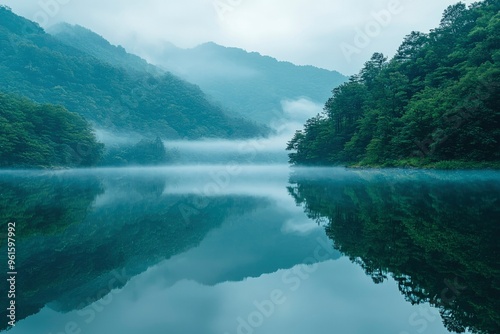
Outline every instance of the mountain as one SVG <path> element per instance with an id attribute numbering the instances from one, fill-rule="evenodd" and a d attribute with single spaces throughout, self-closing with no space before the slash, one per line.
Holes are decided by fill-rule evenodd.
<path id="1" fill-rule="evenodd" d="M 344 82 L 348 79 L 339 73 L 310 66 L 298 66 L 288 62 L 282 62 L 270 57 L 236 48 L 229 48 L 210 42 L 191 49 L 180 49 L 171 44 L 165 44 L 163 49 L 147 52 L 147 58 L 158 66 L 200 86 L 214 101 L 228 107 L 235 113 L 257 122 L 267 124 L 272 120 L 283 116 L 281 100 L 304 98 L 321 103 L 329 97 L 332 89 Z M 139 63 L 137 57 L 127 55 L 123 48 L 112 46 L 101 37 L 82 27 L 60 24 L 49 31 L 60 41 L 91 54 L 106 62 L 120 64 L 132 70 L 138 67 L 145 68 L 147 63 Z"/>
<path id="2" fill-rule="evenodd" d="M 306 165 L 351 164 L 369 166 L 422 166 L 446 168 L 470 166 L 498 166 L 500 162 L 500 80 L 500 5 L 498 1 L 486 0 L 467 6 L 461 3 L 448 7 L 444 13 L 440 26 L 428 34 L 413 32 L 405 38 L 394 58 L 389 61 L 380 53 L 374 54 L 358 75 L 351 77 L 350 81 L 334 90 L 333 95 L 326 104 L 324 114 L 306 121 L 305 131 L 299 131 L 289 143 L 290 163 Z"/>
<path id="3" fill-rule="evenodd" d="M 212 43 L 206 43 L 191 49 L 181 49 L 170 45 L 158 54 L 150 56 L 152 62 L 198 85 L 213 98 L 248 118 L 259 122 L 268 123 L 272 120 L 283 116 L 281 101 L 290 100 L 306 97 L 314 102 L 322 103 L 331 93 L 333 89 L 348 79 L 340 73 L 310 66 L 298 66 L 288 62 L 279 61 L 271 57 L 262 55 L 256 52 L 248 52 L 242 49 L 226 47 Z"/>
<path id="4" fill-rule="evenodd" d="M 35 23 L 16 15 L 8 7 L 0 6 L 0 91 L 25 96 L 37 102 L 63 105 L 69 110 L 79 113 L 95 126 L 110 131 L 133 132 L 152 137 L 157 136 L 164 138 L 200 138 L 204 137 L 233 138 L 251 137 L 267 132 L 264 128 L 240 119 L 229 117 L 222 108 L 209 102 L 200 88 L 169 73 L 158 71 L 154 74 L 154 68 L 134 57 L 133 65 L 134 71 L 123 67 L 123 62 L 106 62 L 85 51 L 72 47 L 49 35 Z"/>

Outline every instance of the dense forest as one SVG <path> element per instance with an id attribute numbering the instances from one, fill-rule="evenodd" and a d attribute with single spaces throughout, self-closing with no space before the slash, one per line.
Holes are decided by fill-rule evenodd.
<path id="1" fill-rule="evenodd" d="M 0 91 L 24 96 L 40 103 L 48 103 L 60 105 L 83 116 L 96 127 L 103 128 L 109 131 L 133 132 L 154 138 L 158 136 L 165 138 L 240 138 L 256 136 L 267 132 L 265 128 L 244 120 L 231 117 L 220 107 L 210 103 L 199 87 L 188 83 L 169 73 L 159 71 L 155 74 L 147 64 L 141 71 L 140 61 L 131 57 L 123 57 L 123 61 L 129 59 L 135 71 L 131 71 L 122 63 L 110 64 L 62 42 L 48 34 L 35 23 L 16 15 L 7 7 L 0 5 Z"/>
<path id="2" fill-rule="evenodd" d="M 346 173 L 341 171 L 333 174 L 329 169 L 323 173 L 319 170 L 312 179 L 309 174 L 304 177 L 298 172 L 292 176 L 289 191 L 298 205 L 302 205 L 310 218 L 326 221 L 326 232 L 334 242 L 335 248 L 362 267 L 377 285 L 393 277 L 407 301 L 416 304 L 429 303 L 439 309 L 444 325 L 452 332 L 463 333 L 467 330 L 471 333 L 499 333 L 500 287 L 498 283 L 498 256 L 500 249 L 497 237 L 500 232 L 498 221 L 500 214 L 498 203 L 500 184 L 495 177 L 470 171 L 468 176 L 469 182 L 463 181 L 463 174 L 446 171 L 378 170 Z M 419 324 L 417 330 L 423 332 Z"/>
<path id="3" fill-rule="evenodd" d="M 298 131 L 288 145 L 290 163 L 298 165 L 336 165 L 341 164 L 371 166 L 427 166 L 432 167 L 491 166 L 498 167 L 500 160 L 500 38 L 500 3 L 496 0 L 487 0 L 474 3 L 467 7 L 462 2 L 449 7 L 445 11 L 439 27 L 427 33 L 413 32 L 407 36 L 390 62 L 383 54 L 375 53 L 358 74 L 351 77 L 349 81 L 333 90 L 333 95 L 325 105 L 324 113 L 308 120 L 303 131 Z"/>
<path id="4" fill-rule="evenodd" d="M 178 157 L 178 152 L 174 149 L 167 149 L 159 136 L 155 140 L 141 139 L 138 143 L 131 145 L 109 145 L 102 159 L 98 164 L 102 166 L 119 166 L 142 165 L 158 165 L 176 162 Z"/>
<path id="5" fill-rule="evenodd" d="M 46 104 L 37 104 L 27 99 L 10 96 L 0 93 L 0 167 L 49 167 L 60 166 L 75 167 L 90 166 L 96 164 L 102 156 L 104 145 L 97 141 L 89 123 L 79 115 L 68 111 L 63 107 Z"/>

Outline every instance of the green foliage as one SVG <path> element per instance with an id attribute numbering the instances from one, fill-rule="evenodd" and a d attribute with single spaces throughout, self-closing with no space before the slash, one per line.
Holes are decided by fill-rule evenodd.
<path id="1" fill-rule="evenodd" d="M 66 166 L 74 167 L 95 165 L 102 155 L 103 145 L 97 142 L 89 123 L 77 114 L 69 112 L 62 107 L 58 106 L 36 104 L 28 100 L 14 97 L 0 93 L 0 167 L 43 167 Z"/>
<path id="2" fill-rule="evenodd" d="M 297 151 L 290 154 L 290 163 L 299 165 L 322 164 L 352 164 L 370 166 L 401 165 L 401 161 L 417 161 L 413 165 L 426 166 L 448 160 L 461 161 L 465 164 L 473 162 L 494 164 L 500 162 L 500 84 L 500 22 L 499 5 L 497 1 L 483 1 L 472 4 L 468 9 L 464 4 L 451 5 L 445 12 L 440 26 L 427 34 L 413 32 L 407 36 L 393 59 L 389 61 L 381 54 L 375 53 L 356 77 L 333 91 L 333 96 L 325 105 L 324 114 L 309 121 L 303 132 L 298 132 L 289 144 L 288 149 Z"/>
<path id="3" fill-rule="evenodd" d="M 328 221 L 326 230 L 336 248 L 362 267 L 375 283 L 384 282 L 390 275 L 394 278 L 406 300 L 413 304 L 428 303 L 439 308 L 444 324 L 450 331 L 462 333 L 467 329 L 472 333 L 498 333 L 500 329 L 499 303 L 500 295 L 498 257 L 500 250 L 498 241 L 500 212 L 499 200 L 500 186 L 498 174 L 481 175 L 474 172 L 458 172 L 377 170 L 345 173 L 328 171 L 328 175 L 318 172 L 315 179 L 301 177 L 300 173 L 292 177 L 289 191 L 299 205 L 303 205 L 308 216 L 315 219 Z"/>
<path id="4" fill-rule="evenodd" d="M 228 117 L 221 108 L 210 103 L 199 88 L 180 79 L 169 73 L 151 73 L 147 64 L 141 71 L 141 63 L 137 58 L 124 56 L 122 49 L 117 50 L 120 61 L 115 64 L 107 62 L 111 57 L 108 53 L 103 61 L 90 54 L 67 45 L 43 31 L 38 25 L 14 14 L 6 8 L 0 8 L 0 86 L 0 90 L 25 96 L 39 103 L 49 103 L 61 105 L 83 116 L 97 127 L 104 128 L 110 131 L 124 130 L 148 136 L 160 135 L 166 138 L 190 138 L 213 137 L 238 138 L 255 136 L 267 132 L 264 128 L 240 119 Z"/>

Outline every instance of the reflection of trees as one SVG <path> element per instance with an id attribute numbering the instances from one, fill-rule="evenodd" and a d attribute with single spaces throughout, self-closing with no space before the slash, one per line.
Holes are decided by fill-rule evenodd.
<path id="1" fill-rule="evenodd" d="M 70 228 L 81 224 L 89 213 L 92 205 L 97 196 L 104 191 L 99 180 L 93 177 L 82 177 L 77 179 L 58 177 L 54 174 L 43 176 L 36 172 L 32 173 L 24 172 L 22 176 L 18 175 L 2 175 L 0 182 L 0 219 L 3 227 L 8 222 L 16 222 L 16 269 L 19 274 L 16 283 L 17 290 L 16 301 L 18 307 L 16 311 L 17 321 L 37 311 L 42 307 L 36 302 L 36 296 L 39 290 L 57 284 L 57 281 L 44 281 L 44 275 L 35 268 L 43 265 L 54 255 L 40 248 L 40 243 L 45 239 L 51 239 L 63 234 Z M 25 262 L 24 255 L 29 252 L 38 258 L 33 263 Z M 1 231 L 0 248 L 3 254 L 6 254 L 4 231 Z M 58 266 L 51 266 L 43 269 L 55 275 L 59 274 Z M 5 280 L 1 280 L 0 286 L 2 291 L 6 291 L 7 286 Z M 7 301 L 3 295 L 1 306 L 5 310 L 4 306 Z M 5 326 L 6 322 L 1 323 Z"/>
<path id="2" fill-rule="evenodd" d="M 37 223 L 32 227 L 19 229 L 20 239 L 17 246 L 17 270 L 20 274 L 17 280 L 18 293 L 17 302 L 21 306 L 17 312 L 17 322 L 35 313 L 48 304 L 63 312 L 82 308 L 103 297 L 114 288 L 122 287 L 127 280 L 163 260 L 199 244 L 210 230 L 218 226 L 229 216 L 246 212 L 255 208 L 257 199 L 241 197 L 214 197 L 207 200 L 195 195 L 163 195 L 166 183 L 172 184 L 179 180 L 154 176 L 121 173 L 117 175 L 105 175 L 100 182 L 101 177 L 40 178 L 33 187 L 26 189 L 21 186 L 13 187 L 9 193 L 9 201 L 17 211 L 4 216 L 17 218 L 18 223 L 27 222 L 39 212 L 46 213 L 37 217 Z M 193 208 L 194 203 L 207 203 L 202 209 L 192 211 L 189 222 L 185 220 L 179 207 L 182 203 Z M 127 274 L 125 279 L 116 281 L 116 272 Z M 14 206 L 22 202 L 22 209 Z M 106 191 L 102 191 L 101 184 L 105 185 Z M 7 207 L 9 203 L 0 204 Z"/>
<path id="3" fill-rule="evenodd" d="M 46 235 L 55 234 L 62 231 L 70 225 L 81 222 L 85 217 L 95 197 L 103 191 L 99 181 L 94 178 L 89 178 L 74 180 L 55 177 L 39 177 L 34 175 L 25 177 L 1 177 L 0 182 L 0 222 L 5 223 L 11 221 L 18 222 L 16 231 L 18 239 L 36 235 Z M 0 241 L 0 246 L 6 241 L 3 237 Z"/>
<path id="4" fill-rule="evenodd" d="M 500 269 L 498 260 L 500 227 L 500 211 L 499 204 L 500 184 L 498 177 L 489 179 L 475 177 L 471 174 L 445 179 L 439 172 L 425 176 L 417 172 L 404 176 L 387 173 L 366 172 L 369 178 L 363 178 L 362 173 L 336 179 L 332 178 L 302 179 L 298 174 L 291 179 L 293 186 L 288 189 L 298 204 L 304 205 L 306 211 L 312 218 L 327 217 L 329 221 L 327 233 L 334 241 L 336 248 L 362 266 L 375 283 L 383 282 L 389 274 L 398 282 L 400 290 L 410 303 L 429 302 L 439 308 L 446 327 L 451 331 L 464 332 L 466 328 L 476 333 L 500 333 Z"/>

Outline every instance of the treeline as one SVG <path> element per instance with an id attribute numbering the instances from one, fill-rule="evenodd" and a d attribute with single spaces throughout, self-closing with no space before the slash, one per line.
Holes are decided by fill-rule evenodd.
<path id="1" fill-rule="evenodd" d="M 133 145 L 126 145 L 112 146 L 108 147 L 99 165 L 104 166 L 119 166 L 142 165 L 160 165 L 174 162 L 178 157 L 178 152 L 174 149 L 167 149 L 159 136 L 154 140 L 143 139 Z"/>
<path id="2" fill-rule="evenodd" d="M 104 150 L 104 145 L 97 142 L 96 138 L 89 123 L 78 114 L 70 112 L 63 107 L 46 104 L 37 104 L 29 100 L 0 93 L 0 167 L 47 167 L 62 166 L 73 167 L 90 166 L 96 164 L 101 157 Z"/>
<path id="3" fill-rule="evenodd" d="M 0 93 L 0 168 L 10 167 L 19 168 L 85 167 L 99 166 L 161 165 L 174 162 L 179 157 L 176 149 L 167 149 L 159 136 L 154 140 L 144 138 L 134 144 L 111 145 L 107 147 L 98 142 L 91 126 L 84 118 L 77 114 L 70 112 L 63 107 L 46 104 L 38 104 L 28 99 Z"/>
<path id="4" fill-rule="evenodd" d="M 35 23 L 14 14 L 7 6 L 0 6 L 0 167 L 30 168 L 51 167 L 81 167 L 99 165 L 148 165 L 172 162 L 174 152 L 166 149 L 160 141 L 145 139 L 135 145 L 105 148 L 95 138 L 92 127 L 96 126 L 111 132 L 139 133 L 143 138 L 154 138 L 159 134 L 165 138 L 240 138 L 257 136 L 267 133 L 268 129 L 250 122 L 228 116 L 223 109 L 212 104 L 198 87 L 156 68 L 137 57 L 127 54 L 122 48 L 104 47 L 108 51 L 106 59 L 100 59 L 88 50 L 78 50 L 51 36 Z M 112 56 L 121 61 L 111 64 Z"/>
<path id="5" fill-rule="evenodd" d="M 413 32 L 405 38 L 394 58 L 389 61 L 384 55 L 376 52 L 357 75 L 352 76 L 348 82 L 333 90 L 333 95 L 325 105 L 324 113 L 307 121 L 304 131 L 298 131 L 288 145 L 290 163 L 298 165 L 322 165 L 349 164 L 371 166 L 463 166 L 468 163 L 498 166 L 500 159 L 500 65 L 500 3 L 496 0 L 487 0 L 474 3 L 468 7 L 461 3 L 448 7 L 444 13 L 440 26 L 429 33 Z"/>

